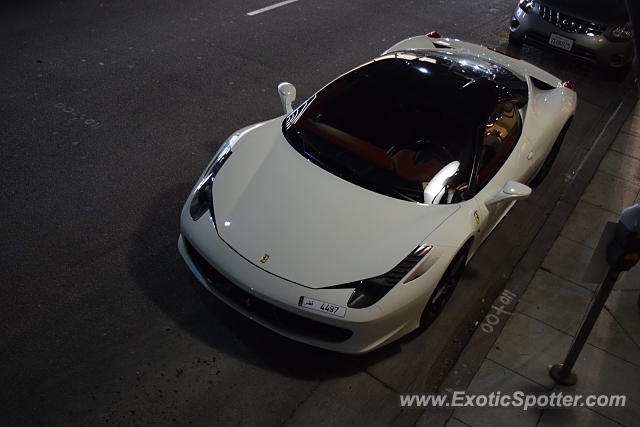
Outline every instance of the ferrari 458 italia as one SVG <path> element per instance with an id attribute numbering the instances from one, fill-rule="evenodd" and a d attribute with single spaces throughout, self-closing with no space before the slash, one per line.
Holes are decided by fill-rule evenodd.
<path id="1" fill-rule="evenodd" d="M 338 352 L 365 353 L 386 344 L 423 325 L 428 325 L 442 311 L 470 257 L 518 199 L 526 198 L 548 173 L 575 112 L 577 98 L 573 82 L 565 82 L 533 65 L 481 46 L 430 34 L 400 41 L 381 55 L 335 79 L 292 110 L 295 90 L 290 83 L 280 83 L 279 92 L 286 114 L 236 131 L 225 141 L 191 191 L 182 211 L 178 247 L 189 268 L 208 290 L 230 306 L 264 326 L 293 339 Z"/>

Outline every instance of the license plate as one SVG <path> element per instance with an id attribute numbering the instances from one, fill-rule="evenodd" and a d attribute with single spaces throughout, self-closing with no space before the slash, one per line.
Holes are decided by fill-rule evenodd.
<path id="1" fill-rule="evenodd" d="M 341 317 L 345 317 L 346 312 L 346 308 L 341 306 L 336 305 L 302 296 L 301 296 L 299 300 L 299 306 L 303 308 L 309 309 L 322 312 L 336 316 Z"/>
<path id="2" fill-rule="evenodd" d="M 574 41 L 575 40 L 553 33 L 551 33 L 548 43 L 551 45 L 567 51 L 571 51 Z"/>

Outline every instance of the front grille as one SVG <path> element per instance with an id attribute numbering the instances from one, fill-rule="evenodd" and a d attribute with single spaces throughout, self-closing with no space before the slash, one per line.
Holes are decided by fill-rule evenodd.
<path id="1" fill-rule="evenodd" d="M 570 33 L 588 34 L 594 36 L 600 35 L 606 30 L 605 26 L 595 23 L 586 21 L 561 12 L 561 11 L 550 7 L 543 4 L 539 4 L 539 16 L 546 21 L 554 25 L 564 31 Z"/>
<path id="2" fill-rule="evenodd" d="M 327 342 L 343 342 L 350 338 L 354 332 L 349 330 L 318 322 L 282 309 L 256 297 L 231 283 L 219 272 L 205 260 L 185 237 L 184 242 L 190 258 L 200 272 L 211 286 L 238 305 L 249 311 L 262 321 L 275 327 L 299 336 L 304 336 Z"/>
<path id="3" fill-rule="evenodd" d="M 531 43 L 549 48 L 552 48 L 563 53 L 572 55 L 591 62 L 597 62 L 596 57 L 594 53 L 588 49 L 583 48 L 574 44 L 571 51 L 567 51 L 548 44 L 549 36 L 544 36 L 538 33 L 531 32 L 525 35 L 526 41 Z"/>

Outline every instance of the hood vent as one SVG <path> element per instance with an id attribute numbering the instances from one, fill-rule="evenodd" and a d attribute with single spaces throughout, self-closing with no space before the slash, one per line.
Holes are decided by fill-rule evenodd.
<path id="1" fill-rule="evenodd" d="M 449 43 L 442 41 L 435 41 L 431 43 L 435 46 L 433 47 L 439 48 L 454 49 L 456 49 L 449 44 Z"/>
<path id="2" fill-rule="evenodd" d="M 531 76 L 529 76 L 531 80 L 535 87 L 541 90 L 551 90 L 556 88 L 556 86 L 553 86 L 543 81 Z"/>

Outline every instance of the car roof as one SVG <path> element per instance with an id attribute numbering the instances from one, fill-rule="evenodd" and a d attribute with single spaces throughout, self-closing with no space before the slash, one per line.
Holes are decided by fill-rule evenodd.
<path id="1" fill-rule="evenodd" d="M 414 49 L 397 51 L 377 58 L 372 62 L 386 61 L 388 71 L 391 75 L 398 68 L 409 67 L 420 70 L 423 74 L 420 84 L 421 88 L 436 102 L 448 107 L 454 106 L 457 110 L 471 116 L 486 117 L 497 104 L 504 101 L 512 101 L 520 105 L 528 103 L 528 86 L 526 82 L 501 65 L 486 59 L 470 54 L 454 52 L 447 50 Z"/>

